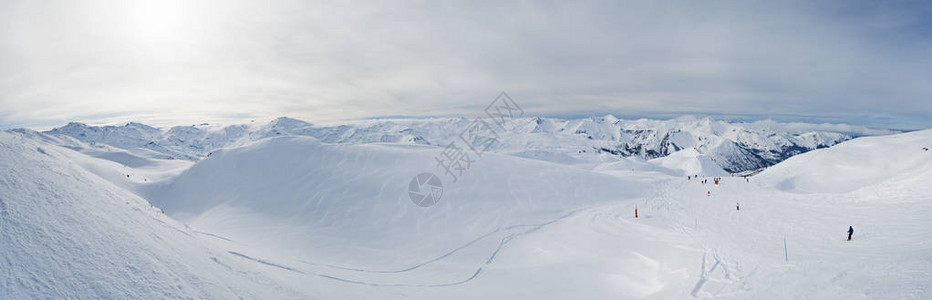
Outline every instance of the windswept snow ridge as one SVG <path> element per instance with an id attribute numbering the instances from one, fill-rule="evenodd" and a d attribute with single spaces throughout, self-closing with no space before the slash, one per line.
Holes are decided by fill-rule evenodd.
<path id="1" fill-rule="evenodd" d="M 0 132 L 0 217 L 0 299 L 81 299 L 85 298 L 138 299 L 179 298 L 271 298 L 296 296 L 249 266 L 244 266 L 233 257 L 200 241 L 190 230 L 166 216 L 146 201 L 86 171 L 61 154 L 70 150 L 35 141 L 17 134 Z"/>

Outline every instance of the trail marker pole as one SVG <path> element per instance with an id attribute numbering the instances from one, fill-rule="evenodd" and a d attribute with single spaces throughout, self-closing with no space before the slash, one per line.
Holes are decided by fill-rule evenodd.
<path id="1" fill-rule="evenodd" d="M 787 249 L 786 238 L 784 238 L 784 243 L 785 257 L 785 261 L 788 262 L 788 256 Z"/>

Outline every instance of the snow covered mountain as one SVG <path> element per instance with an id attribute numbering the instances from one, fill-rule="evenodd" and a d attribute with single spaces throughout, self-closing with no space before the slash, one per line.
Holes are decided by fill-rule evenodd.
<path id="1" fill-rule="evenodd" d="M 761 122 L 747 123 L 718 121 L 707 118 L 682 117 L 670 120 L 624 120 L 607 116 L 568 120 L 548 118 L 523 118 L 512 120 L 499 135 L 498 143 L 492 146 L 491 151 L 526 157 L 540 157 L 569 156 L 582 161 L 592 161 L 597 155 L 605 153 L 618 156 L 650 159 L 664 157 L 684 149 L 694 149 L 701 155 L 706 156 L 723 169 L 731 173 L 754 172 L 798 154 L 816 149 L 828 147 L 861 136 L 893 134 L 898 131 L 874 129 L 844 125 Z M 79 123 L 72 123 L 43 133 L 54 136 L 67 136 L 89 144 L 103 144 L 124 149 L 145 148 L 180 159 L 197 160 L 218 149 L 243 145 L 272 136 L 312 136 L 325 143 L 349 143 L 356 144 L 379 143 L 422 144 L 442 147 L 456 140 L 473 120 L 467 118 L 357 121 L 339 125 L 320 126 L 298 120 L 282 117 L 263 125 L 252 124 L 215 127 L 206 125 L 173 127 L 165 131 L 138 123 L 129 123 L 123 126 L 89 126 Z"/>
<path id="2" fill-rule="evenodd" d="M 455 137 L 459 119 L 415 121 L 421 128 L 396 121 L 371 121 L 335 127 L 304 125 L 283 118 L 281 124 L 217 128 L 198 126 L 167 144 L 169 133 L 139 125 L 90 129 L 85 136 L 110 142 L 83 141 L 70 135 L 17 130 L 0 133 L 0 272 L 0 299 L 39 298 L 453 299 L 674 299 L 693 298 L 926 299 L 932 289 L 932 231 L 928 231 L 932 188 L 932 130 L 862 138 L 797 155 L 748 179 L 725 176 L 720 185 L 685 179 L 682 174 L 725 175 L 701 143 L 652 160 L 614 155 L 607 151 L 567 152 L 601 141 L 587 136 L 603 128 L 615 135 L 612 122 L 527 119 L 513 127 L 493 153 L 485 154 L 456 183 L 444 177 L 442 201 L 428 208 L 413 204 L 407 191 L 411 178 L 421 172 L 439 172 L 434 160 L 444 135 Z M 388 122 L 423 138 L 423 142 L 392 140 L 377 142 Z M 120 130 L 157 138 L 160 147 L 132 147 L 144 139 L 119 137 Z M 766 126 L 770 131 L 809 132 L 789 124 L 749 124 L 743 127 Z M 206 149 L 208 137 L 223 147 L 219 150 L 181 150 L 192 141 Z M 587 134 L 561 133 L 559 128 L 583 128 Z M 857 230 L 853 241 L 844 240 L 849 225 Z M 671 143 L 686 145 L 693 140 L 672 138 Z M 383 130 L 357 130 L 380 124 Z"/>

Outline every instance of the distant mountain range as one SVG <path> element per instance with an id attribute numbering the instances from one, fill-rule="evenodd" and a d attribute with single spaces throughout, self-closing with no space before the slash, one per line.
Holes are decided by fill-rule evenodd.
<path id="1" fill-rule="evenodd" d="M 691 148 L 708 157 L 725 170 L 732 173 L 752 173 L 804 152 L 832 146 L 857 137 L 898 133 L 902 131 L 833 124 L 781 123 L 772 121 L 744 122 L 732 122 L 687 116 L 669 120 L 625 120 L 608 115 L 581 119 L 521 118 L 510 120 L 499 134 L 498 143 L 493 144 L 488 151 L 521 156 L 529 151 L 544 151 L 576 157 L 599 155 L 610 155 L 650 159 L 664 157 L 681 150 Z M 75 122 L 41 133 L 59 139 L 70 138 L 93 145 L 100 144 L 126 149 L 143 148 L 158 152 L 175 159 L 197 160 L 218 149 L 239 146 L 274 136 L 312 136 L 326 143 L 390 143 L 431 145 L 439 148 L 459 140 L 459 136 L 474 119 L 452 118 L 351 121 L 340 125 L 321 126 L 295 119 L 282 117 L 265 124 L 252 123 L 219 127 L 206 124 L 161 129 L 133 122 L 120 126 L 90 126 Z"/>

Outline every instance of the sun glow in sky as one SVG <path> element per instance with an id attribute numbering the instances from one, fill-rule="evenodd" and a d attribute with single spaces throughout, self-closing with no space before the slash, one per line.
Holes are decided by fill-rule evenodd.
<path id="1" fill-rule="evenodd" d="M 760 119 L 842 122 L 882 127 L 932 128 L 932 19 L 932 5 L 920 2 L 766 2 L 664 3 L 650 2 L 472 2 L 226 1 L 3 1 L 0 10 L 0 128 L 57 126 L 73 120 L 91 123 L 119 123 L 132 120 L 165 125 L 271 118 L 285 115 L 313 121 L 356 119 L 384 116 L 470 116 L 501 91 L 508 91 L 530 114 L 556 116 L 615 115 L 658 117 L 692 114 Z"/>
<path id="2" fill-rule="evenodd" d="M 127 36 L 129 40 L 139 44 L 142 49 L 150 51 L 155 55 L 167 55 L 191 42 L 191 32 L 185 29 L 197 25 L 196 19 L 203 17 L 198 15 L 182 1 L 167 0 L 163 1 L 130 2 L 123 3 L 127 12 L 122 21 L 126 23 Z"/>

